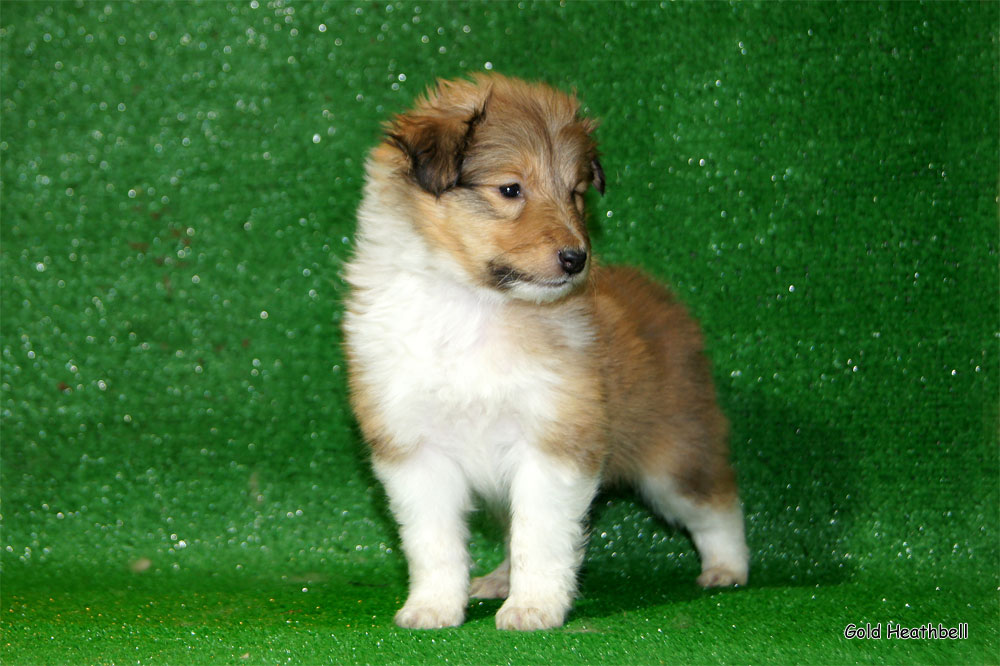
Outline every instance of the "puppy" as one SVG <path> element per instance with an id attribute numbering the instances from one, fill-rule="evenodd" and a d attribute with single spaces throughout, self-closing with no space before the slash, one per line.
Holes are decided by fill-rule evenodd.
<path id="1" fill-rule="evenodd" d="M 748 555 L 738 491 L 728 459 L 727 422 L 718 408 L 698 326 L 669 292 L 631 269 L 596 267 L 585 223 L 585 191 L 592 185 L 603 194 L 605 182 L 589 120 L 580 118 L 576 99 L 546 86 L 482 73 L 467 80 L 442 81 L 412 108 L 388 122 L 384 140 L 370 153 L 353 257 L 344 273 L 351 287 L 344 323 L 352 404 L 399 527 L 410 576 L 409 595 L 394 621 L 404 628 L 436 628 L 462 624 L 469 597 L 506 599 L 495 617 L 499 629 L 534 630 L 561 626 L 571 605 L 584 548 L 587 510 L 601 484 L 625 482 L 634 486 L 660 516 L 687 528 L 702 559 L 702 586 L 744 585 L 748 576 Z M 494 572 L 470 582 L 466 519 L 475 495 L 503 508 L 509 516 L 507 558 Z"/>

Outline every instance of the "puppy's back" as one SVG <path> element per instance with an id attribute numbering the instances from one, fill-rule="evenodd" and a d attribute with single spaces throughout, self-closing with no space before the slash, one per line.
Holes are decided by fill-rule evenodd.
<path id="1" fill-rule="evenodd" d="M 594 303 L 604 360 L 603 369 L 611 441 L 606 480 L 633 483 L 650 473 L 670 476 L 681 494 L 697 501 L 728 502 L 736 495 L 735 479 L 728 464 L 728 423 L 716 403 L 710 365 L 704 353 L 702 337 L 698 324 L 670 291 L 628 267 L 600 267 L 594 278 Z"/>

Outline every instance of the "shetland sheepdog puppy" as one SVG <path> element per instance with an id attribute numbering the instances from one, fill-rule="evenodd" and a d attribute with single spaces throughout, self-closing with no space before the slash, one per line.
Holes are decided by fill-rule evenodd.
<path id="1" fill-rule="evenodd" d="M 469 598 L 505 598 L 495 618 L 499 629 L 538 630 L 562 625 L 572 602 L 585 543 L 587 511 L 601 484 L 632 484 L 658 515 L 687 529 L 702 560 L 701 586 L 744 585 L 748 574 L 748 553 L 734 472 L 728 462 L 727 423 L 717 404 L 698 326 L 672 294 L 633 269 L 596 266 L 586 226 L 585 193 L 590 185 L 603 193 L 605 181 L 593 135 L 594 123 L 579 116 L 576 98 L 543 85 L 481 73 L 469 79 L 442 81 L 413 107 L 385 124 L 385 137 L 368 157 L 354 253 L 344 273 L 351 288 L 344 323 L 352 404 L 398 525 L 409 571 L 409 594 L 394 621 L 404 628 L 437 628 L 462 624 Z M 508 518 L 507 559 L 493 572 L 471 581 L 466 520 L 476 496 L 500 508 Z"/>

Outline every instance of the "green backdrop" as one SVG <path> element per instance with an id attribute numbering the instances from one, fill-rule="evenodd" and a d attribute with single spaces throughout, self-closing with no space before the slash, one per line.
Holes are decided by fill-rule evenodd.
<path id="1" fill-rule="evenodd" d="M 1000 575 L 998 461 L 998 81 L 1000 4 L 986 3 L 489 3 L 293 3 L 254 1 L 229 3 L 5 2 L 0 9 L 0 156 L 2 160 L 2 553 L 0 658 L 4 664 L 219 663 L 998 663 Z M 734 460 L 743 486 L 752 559 L 750 586 L 736 591 L 701 591 L 694 582 L 699 566 L 691 544 L 626 494 L 601 496 L 595 506 L 581 598 L 564 629 L 529 635 L 500 634 L 492 626 L 498 602 L 472 602 L 465 627 L 426 634 L 398 630 L 391 617 L 405 595 L 405 566 L 382 492 L 373 481 L 347 404 L 339 327 L 345 286 L 339 274 L 350 249 L 365 152 L 379 140 L 380 123 L 437 78 L 485 68 L 576 89 L 599 127 L 608 194 L 590 199 L 594 247 L 605 262 L 631 262 L 671 284 L 703 323 L 722 402 L 733 423 Z M 497 530 L 477 517 L 471 547 L 482 571 L 502 559 Z M 890 626 L 968 626 L 964 640 L 903 639 L 887 636 Z M 851 623 L 882 628 L 882 638 L 846 639 Z"/>

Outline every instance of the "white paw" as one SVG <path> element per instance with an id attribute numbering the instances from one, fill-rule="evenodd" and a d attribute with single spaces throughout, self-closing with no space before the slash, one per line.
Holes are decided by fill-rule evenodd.
<path id="1" fill-rule="evenodd" d="M 744 586 L 747 582 L 747 575 L 746 571 L 738 572 L 724 566 L 715 566 L 705 570 L 698 578 L 697 583 L 701 586 L 706 588 L 715 587 L 725 587 L 737 585 Z"/>
<path id="2" fill-rule="evenodd" d="M 464 608 L 429 604 L 416 602 L 407 602 L 396 614 L 394 620 L 399 627 L 410 629 L 436 629 L 461 625 L 464 619 Z"/>
<path id="3" fill-rule="evenodd" d="M 496 614 L 496 627 L 501 630 L 532 631 L 547 629 L 562 626 L 565 619 L 566 609 L 559 607 L 544 608 L 514 605 L 507 600 Z"/>
<path id="4" fill-rule="evenodd" d="M 483 599 L 506 599 L 509 593 L 509 576 L 505 573 L 499 573 L 495 571 L 487 575 L 475 578 L 471 581 L 470 588 L 470 596 L 474 598 Z"/>

